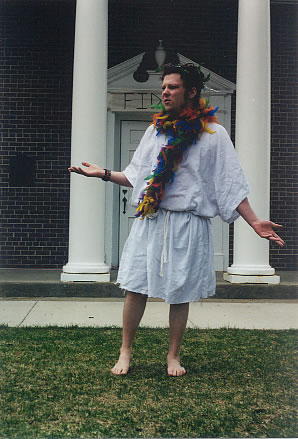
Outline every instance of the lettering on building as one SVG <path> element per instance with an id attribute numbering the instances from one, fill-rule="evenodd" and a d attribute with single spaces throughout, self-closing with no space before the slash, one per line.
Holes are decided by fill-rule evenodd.
<path id="1" fill-rule="evenodd" d="M 161 96 L 159 92 L 153 91 L 146 91 L 130 92 L 108 92 L 108 106 L 111 111 L 148 111 L 157 111 L 153 107 L 161 102 Z"/>

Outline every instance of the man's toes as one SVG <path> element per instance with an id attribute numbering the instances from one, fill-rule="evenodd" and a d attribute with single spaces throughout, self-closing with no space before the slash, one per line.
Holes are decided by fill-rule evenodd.
<path id="1" fill-rule="evenodd" d="M 111 369 L 111 373 L 115 375 L 124 375 L 128 373 L 129 368 L 119 367 L 115 366 L 115 367 Z"/>
<path id="2" fill-rule="evenodd" d="M 121 369 L 113 369 L 111 370 L 112 374 L 116 375 L 120 375 L 123 374 Z"/>
<path id="3" fill-rule="evenodd" d="M 130 365 L 131 355 L 126 355 L 125 353 L 121 353 L 119 359 L 111 370 L 111 373 L 115 375 L 125 375 L 128 373 Z"/>
<path id="4" fill-rule="evenodd" d="M 186 374 L 186 372 L 185 368 L 181 366 L 180 361 L 176 359 L 168 359 L 168 375 L 171 376 L 182 376 Z"/>
<path id="5" fill-rule="evenodd" d="M 173 369 L 168 369 L 168 375 L 171 376 L 182 376 L 186 374 L 186 370 L 182 367 L 181 368 Z"/>
<path id="6" fill-rule="evenodd" d="M 121 369 L 119 367 L 115 366 L 111 369 L 112 374 L 117 375 L 119 375 L 121 373 Z"/>

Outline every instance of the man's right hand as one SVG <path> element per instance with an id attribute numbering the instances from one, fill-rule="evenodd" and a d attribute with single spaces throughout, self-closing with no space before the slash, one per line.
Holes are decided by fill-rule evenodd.
<path id="1" fill-rule="evenodd" d="M 69 172 L 73 172 L 89 177 L 96 177 L 100 178 L 104 176 L 105 173 L 103 169 L 93 164 L 86 162 L 82 162 L 82 165 L 86 167 L 85 169 L 80 167 L 73 166 L 69 168 L 68 169 Z"/>
<path id="2" fill-rule="evenodd" d="M 89 177 L 94 177 L 101 178 L 105 176 L 105 170 L 93 164 L 86 162 L 82 162 L 82 165 L 86 168 L 84 168 L 73 166 L 69 168 L 68 169 L 69 172 L 73 172 Z M 132 186 L 129 180 L 128 180 L 123 172 L 115 171 L 110 171 L 111 174 L 110 179 L 111 182 L 127 187 L 132 187 Z"/>

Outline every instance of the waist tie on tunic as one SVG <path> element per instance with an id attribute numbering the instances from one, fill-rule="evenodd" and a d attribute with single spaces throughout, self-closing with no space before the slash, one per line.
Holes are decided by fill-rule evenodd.
<path id="1" fill-rule="evenodd" d="M 163 264 L 168 262 L 167 253 L 167 242 L 168 226 L 168 222 L 171 211 L 167 211 L 164 221 L 164 235 L 163 246 L 161 255 L 160 270 L 160 276 L 163 277 Z"/>

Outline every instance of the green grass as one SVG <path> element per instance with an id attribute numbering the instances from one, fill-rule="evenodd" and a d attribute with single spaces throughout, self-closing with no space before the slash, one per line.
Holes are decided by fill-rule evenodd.
<path id="1" fill-rule="evenodd" d="M 168 330 L 141 328 L 138 333 L 134 348 L 134 357 L 130 373 L 126 376 L 114 377 L 109 370 L 117 358 L 121 337 L 121 330 L 116 328 L 14 328 L 0 327 L 0 438 L 84 438 L 109 437 L 295 437 L 295 397 L 294 393 L 295 375 L 295 347 L 298 331 L 269 331 L 229 329 L 209 330 L 188 329 L 185 335 L 182 353 L 182 360 L 189 373 L 184 377 L 167 377 L 165 361 L 168 344 Z"/>

